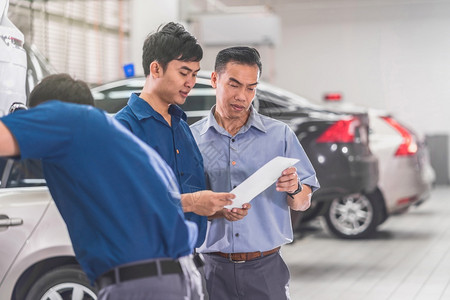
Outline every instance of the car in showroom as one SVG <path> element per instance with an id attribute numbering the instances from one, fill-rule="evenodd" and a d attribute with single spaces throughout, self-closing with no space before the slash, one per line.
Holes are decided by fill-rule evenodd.
<path id="1" fill-rule="evenodd" d="M 340 237 L 358 238 L 372 234 L 383 219 L 382 205 L 378 199 L 365 196 L 376 190 L 378 179 L 378 163 L 376 157 L 370 152 L 368 135 L 369 125 L 369 115 L 364 112 L 350 113 L 333 111 L 312 103 L 301 97 L 265 83 L 259 83 L 253 105 L 260 113 L 285 122 L 293 129 L 311 161 L 316 171 L 321 187 L 313 196 L 311 208 L 302 213 L 292 211 L 293 224 L 294 228 L 302 220 L 310 220 L 320 215 L 326 216 L 332 202 L 338 200 L 347 203 L 348 211 L 338 219 L 351 224 L 355 229 L 350 232 L 337 223 L 330 222 L 331 231 Z M 134 77 L 109 83 L 92 88 L 95 105 L 113 114 L 125 106 L 130 95 L 134 92 L 139 93 L 145 82 L 145 77 Z M 186 113 L 190 124 L 194 123 L 207 115 L 210 109 L 215 103 L 215 91 L 212 87 L 209 79 L 210 73 L 200 72 L 195 86 L 190 93 L 185 103 L 181 107 Z"/>
<path id="2" fill-rule="evenodd" d="M 3 170 L 0 185 L 0 245 L 0 300 L 5 300 L 90 299 L 96 299 L 96 288 L 90 285 L 89 281 L 76 260 L 66 226 L 55 205 L 50 194 L 43 176 L 40 160 L 19 160 L 0 158 L 0 170 Z"/>
<path id="3" fill-rule="evenodd" d="M 370 130 L 371 150 L 379 159 L 379 170 L 378 197 L 382 197 L 384 202 L 387 215 L 398 214 L 405 212 L 413 205 L 417 205 L 429 198 L 435 179 L 435 173 L 431 165 L 428 149 L 424 138 L 420 136 L 413 130 L 390 114 L 381 111 L 371 110 L 369 111 L 371 126 Z"/>
<path id="4" fill-rule="evenodd" d="M 341 198 L 334 199 L 324 213 L 326 223 L 332 232 L 338 236 L 350 238 L 358 238 L 359 227 L 353 223 L 349 213 L 351 211 L 358 213 L 359 208 L 354 199 L 361 198 L 367 198 L 378 204 L 381 215 L 380 224 L 384 222 L 389 216 L 404 213 L 412 206 L 419 205 L 429 198 L 435 179 L 435 173 L 431 165 L 428 149 L 424 137 L 419 136 L 416 132 L 396 119 L 393 115 L 381 110 L 363 108 L 350 103 L 341 103 L 334 100 L 323 105 L 329 109 L 336 111 L 359 111 L 368 113 L 370 126 L 369 131 L 370 148 L 373 154 L 379 159 L 379 180 L 376 188 L 373 192 L 355 195 L 347 201 Z"/>
<path id="5" fill-rule="evenodd" d="M 53 201 L 45 182 L 39 160 L 19 160 L 0 158 L 0 300 L 39 300 L 62 299 L 96 299 L 97 288 L 91 286 L 86 276 L 77 263 L 66 226 Z M 9 111 L 12 103 L 25 103 L 27 95 L 42 78 L 55 72 L 33 45 L 21 44 L 16 40 L 11 40 L 11 36 L 7 36 L 3 30 L 4 18 L 0 27 L 0 64 L 3 64 L 4 51 L 3 44 L 23 55 L 9 56 L 8 65 L 17 60 L 17 70 L 1 66 L 0 77 L 0 86 L 5 83 L 6 76 L 10 90 L 6 92 L 3 88 L 0 92 L 0 99 L 6 100 L 1 106 L 3 111 L 0 115 Z M 20 93 L 20 97 L 10 97 L 15 92 Z M 20 105 L 14 104 L 14 108 L 21 109 Z M 21 71 L 25 65 L 26 71 Z M 2 7 L 4 2 L 0 1 Z"/>

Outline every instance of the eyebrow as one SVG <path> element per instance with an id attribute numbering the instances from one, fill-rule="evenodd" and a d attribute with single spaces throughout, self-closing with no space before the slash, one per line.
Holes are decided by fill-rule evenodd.
<path id="1" fill-rule="evenodd" d="M 240 85 L 244 85 L 236 79 L 232 77 L 230 77 L 229 80 L 234 82 Z M 256 83 L 248 84 L 248 86 L 253 86 L 258 84 L 258 82 L 254 82 Z"/>
<path id="2" fill-rule="evenodd" d="M 179 69 L 183 69 L 186 70 L 190 72 L 196 72 L 200 71 L 200 68 L 194 71 L 190 68 L 186 66 L 183 66 Z"/>

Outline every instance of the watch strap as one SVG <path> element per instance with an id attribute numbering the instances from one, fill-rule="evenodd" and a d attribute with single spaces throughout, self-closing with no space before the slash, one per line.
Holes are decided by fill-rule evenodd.
<path id="1" fill-rule="evenodd" d="M 288 191 L 287 193 L 291 198 L 302 191 L 303 189 L 302 184 L 300 180 L 298 180 L 298 188 L 294 191 L 290 193 Z"/>

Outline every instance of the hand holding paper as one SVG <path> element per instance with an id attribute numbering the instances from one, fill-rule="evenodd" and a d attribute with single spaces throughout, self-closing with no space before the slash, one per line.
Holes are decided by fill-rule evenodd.
<path id="1" fill-rule="evenodd" d="M 296 164 L 299 160 L 297 159 L 278 156 L 267 163 L 249 177 L 238 186 L 230 192 L 236 196 L 231 205 L 225 206 L 225 208 L 231 209 L 236 207 L 241 208 L 243 204 L 248 203 L 254 198 L 274 183 L 280 176 L 283 170 Z"/>
<path id="2" fill-rule="evenodd" d="M 223 209 L 222 213 L 224 218 L 232 222 L 240 220 L 244 218 L 248 214 L 248 210 L 251 208 L 251 204 L 250 203 L 246 203 L 242 205 L 242 208 Z"/>

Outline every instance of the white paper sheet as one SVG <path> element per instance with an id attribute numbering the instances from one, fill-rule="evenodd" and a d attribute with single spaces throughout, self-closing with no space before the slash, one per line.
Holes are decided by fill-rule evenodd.
<path id="1" fill-rule="evenodd" d="M 300 159 L 289 158 L 278 156 L 267 163 L 263 166 L 230 192 L 236 195 L 232 204 L 224 207 L 229 209 L 237 207 L 237 208 L 241 208 L 243 204 L 248 203 L 254 198 L 274 183 L 275 183 L 280 176 L 283 170 L 296 164 Z"/>

